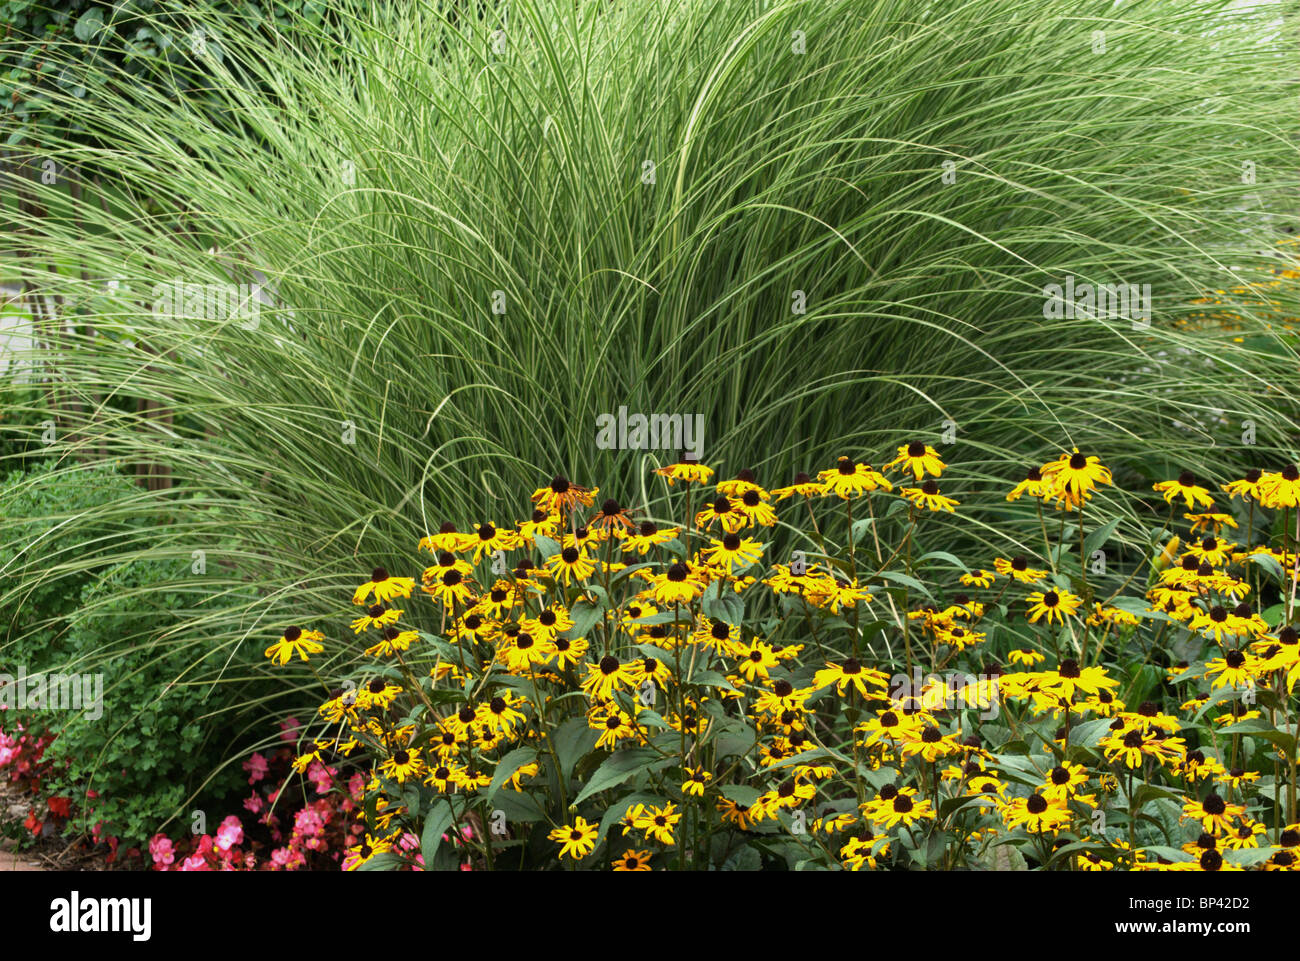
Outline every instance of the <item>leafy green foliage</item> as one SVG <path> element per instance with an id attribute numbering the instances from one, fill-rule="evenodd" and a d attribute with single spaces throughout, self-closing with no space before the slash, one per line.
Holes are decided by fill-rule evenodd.
<path id="1" fill-rule="evenodd" d="M 236 693 L 229 685 L 216 686 L 192 680 L 198 675 L 226 670 L 237 676 L 247 671 L 247 664 L 227 664 L 201 633 L 183 626 L 192 598 L 168 584 L 173 573 L 168 562 L 135 561 L 87 584 L 61 650 L 27 667 L 70 674 L 86 671 L 102 674 L 102 709 L 78 714 L 42 712 L 41 718 L 56 737 L 47 751 L 59 784 L 76 789 L 79 798 L 89 789 L 99 796 L 80 802 L 83 828 L 102 822 L 104 832 L 132 845 L 147 840 L 167 817 L 184 812 L 182 805 L 227 799 L 242 779 L 238 767 L 220 768 L 222 761 L 248 744 L 230 727 L 203 723 L 207 714 L 228 707 Z M 97 654 L 115 646 L 123 655 L 105 663 Z M 133 646 L 121 652 L 124 640 Z"/>

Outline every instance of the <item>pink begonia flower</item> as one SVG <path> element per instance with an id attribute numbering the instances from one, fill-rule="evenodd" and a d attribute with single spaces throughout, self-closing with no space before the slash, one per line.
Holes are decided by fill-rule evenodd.
<path id="1" fill-rule="evenodd" d="M 261 811 L 264 805 L 264 801 L 260 795 L 255 793 L 243 801 L 243 806 L 252 813 L 256 814 Z"/>
<path id="2" fill-rule="evenodd" d="M 294 717 L 290 717 L 279 723 L 281 730 L 281 740 L 290 743 L 297 741 L 298 737 L 297 732 L 300 726 L 300 722 Z"/>
<path id="3" fill-rule="evenodd" d="M 333 786 L 333 776 L 338 772 L 334 769 L 326 766 L 317 760 L 310 764 L 306 776 L 314 785 L 318 794 L 326 794 L 330 792 Z"/>
<path id="4" fill-rule="evenodd" d="M 244 835 L 241 821 L 234 815 L 230 815 L 221 822 L 216 839 L 216 847 L 223 852 L 242 842 Z"/>
<path id="5" fill-rule="evenodd" d="M 263 779 L 267 774 L 269 767 L 266 758 L 259 752 L 255 752 L 250 758 L 242 763 L 242 768 L 250 773 L 249 783 L 254 784 Z"/>
<path id="6" fill-rule="evenodd" d="M 149 840 L 149 849 L 153 862 L 157 864 L 169 865 L 174 862 L 174 852 L 171 840 L 162 834 L 158 834 Z"/>
<path id="7" fill-rule="evenodd" d="M 314 809 L 305 807 L 298 811 L 295 817 L 294 833 L 307 838 L 312 838 L 319 834 L 324 828 L 325 824 L 320 814 Z"/>
<path id="8" fill-rule="evenodd" d="M 182 862 L 181 871 L 207 871 L 211 869 L 206 859 L 203 855 L 196 853 Z"/>
<path id="9" fill-rule="evenodd" d="M 366 780 L 362 774 L 358 772 L 349 779 L 348 786 L 349 793 L 352 798 L 359 801 L 363 795 Z"/>

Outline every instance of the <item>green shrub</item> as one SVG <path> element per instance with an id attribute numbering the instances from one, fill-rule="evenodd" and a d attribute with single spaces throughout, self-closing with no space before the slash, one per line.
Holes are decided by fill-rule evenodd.
<path id="1" fill-rule="evenodd" d="M 83 804 L 84 828 L 102 820 L 104 832 L 132 845 L 144 841 L 193 797 L 196 805 L 225 798 L 240 785 L 240 768 L 220 764 L 248 743 L 227 723 L 214 723 L 204 717 L 230 708 L 233 698 L 248 692 L 232 685 L 195 682 L 194 677 L 219 674 L 226 657 L 200 633 L 182 626 L 194 616 L 195 591 L 177 587 L 174 564 L 169 561 L 137 561 L 118 567 L 84 588 L 59 658 L 39 666 L 68 674 L 101 673 L 103 700 L 98 711 L 41 715 L 56 737 L 45 755 L 54 763 L 50 793 L 72 793 L 79 801 L 89 789 L 99 796 Z M 233 677 L 243 676 L 248 665 L 237 661 L 224 667 Z M 112 648 L 119 655 L 105 661 L 101 653 Z"/>

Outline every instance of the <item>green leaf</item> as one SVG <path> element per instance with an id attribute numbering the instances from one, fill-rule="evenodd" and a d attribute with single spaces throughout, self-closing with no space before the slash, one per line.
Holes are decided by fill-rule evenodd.
<path id="1" fill-rule="evenodd" d="M 589 726 L 585 717 L 572 717 L 560 724 L 551 734 L 560 768 L 560 776 L 567 782 L 578 759 L 593 749 L 600 734 Z"/>
<path id="2" fill-rule="evenodd" d="M 619 785 L 638 772 L 653 770 L 657 762 L 673 763 L 675 759 L 664 759 L 654 750 L 647 748 L 632 748 L 615 753 L 605 760 L 595 772 L 585 786 L 572 803 L 577 804 L 596 793 Z"/>
<path id="3" fill-rule="evenodd" d="M 932 551 L 923 555 L 916 560 L 918 565 L 932 558 L 937 558 L 945 561 L 954 567 L 964 572 L 970 573 L 967 565 L 954 555 L 945 551 Z"/>
<path id="4" fill-rule="evenodd" d="M 564 633 L 566 637 L 575 638 L 586 637 L 591 630 L 602 618 L 604 614 L 604 609 L 585 601 L 580 600 L 571 607 L 570 615 L 574 625 Z"/>
<path id="5" fill-rule="evenodd" d="M 104 30 L 103 10 L 99 8 L 91 8 L 80 17 L 74 27 L 74 33 L 77 39 L 83 42 L 89 42 Z"/>
<path id="6" fill-rule="evenodd" d="M 421 850 L 426 866 L 432 866 L 444 834 L 453 823 L 455 812 L 453 798 L 441 798 L 435 801 L 426 818 L 421 836 Z"/>
<path id="7" fill-rule="evenodd" d="M 1083 556 L 1080 561 L 1085 566 L 1089 563 L 1092 555 L 1097 549 L 1105 545 L 1116 531 L 1121 521 L 1121 517 L 1115 517 L 1091 533 L 1085 536 Z"/>
<path id="8" fill-rule="evenodd" d="M 501 759 L 497 766 L 491 783 L 485 795 L 486 800 L 490 805 L 496 794 L 509 779 L 521 768 L 537 759 L 537 750 L 531 747 L 520 747 L 509 752 Z"/>

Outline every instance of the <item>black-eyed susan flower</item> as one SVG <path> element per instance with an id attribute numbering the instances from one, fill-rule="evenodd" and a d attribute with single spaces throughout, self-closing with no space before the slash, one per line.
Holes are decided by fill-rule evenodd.
<path id="1" fill-rule="evenodd" d="M 738 510 L 745 516 L 745 526 L 756 525 L 766 527 L 772 527 L 777 523 L 778 517 L 775 510 L 765 501 L 771 496 L 757 487 L 744 491 L 733 505 L 733 510 Z"/>
<path id="2" fill-rule="evenodd" d="M 353 603 L 358 605 L 365 604 L 372 593 L 377 603 L 386 603 L 397 597 L 409 597 L 415 585 L 415 578 L 391 576 L 384 567 L 375 567 L 371 573 L 370 580 L 358 587 L 353 596 Z"/>
<path id="3" fill-rule="evenodd" d="M 1027 798 L 1021 797 L 1013 798 L 1002 805 L 1002 815 L 1004 822 L 1008 828 L 1023 826 L 1026 830 L 1037 833 L 1053 833 L 1067 827 L 1071 819 L 1071 814 L 1065 801 L 1060 799 L 1053 800 L 1046 797 L 1041 793 L 1035 793 Z"/>
<path id="4" fill-rule="evenodd" d="M 1238 528 L 1237 521 L 1230 514 L 1214 512 L 1204 512 L 1200 513 L 1184 513 L 1184 518 L 1192 522 L 1191 533 L 1195 534 L 1202 531 L 1208 532 L 1218 536 L 1224 527 Z"/>
<path id="5" fill-rule="evenodd" d="M 1010 651 L 1008 655 L 1008 660 L 1012 663 L 1032 667 L 1045 659 L 1043 654 L 1037 651 L 1026 648 L 1018 648 Z"/>
<path id="6" fill-rule="evenodd" d="M 645 520 L 638 525 L 634 532 L 627 533 L 622 539 L 622 551 L 627 552 L 635 551 L 639 555 L 643 556 L 653 547 L 670 542 L 677 538 L 680 532 L 680 528 L 661 528 L 653 521 Z"/>
<path id="7" fill-rule="evenodd" d="M 676 811 L 674 803 L 668 803 L 662 808 L 652 806 L 645 810 L 632 820 L 632 825 L 645 833 L 646 838 L 656 840 L 665 845 L 675 845 L 674 829 L 682 817 L 681 813 Z"/>
<path id="8" fill-rule="evenodd" d="M 917 789 L 912 787 L 896 788 L 891 785 L 885 785 L 880 791 L 875 799 L 867 803 L 863 813 L 875 824 L 885 829 L 899 825 L 907 827 L 916 822 L 935 818 L 935 812 L 929 799 L 917 799 Z"/>
<path id="9" fill-rule="evenodd" d="M 851 581 L 837 577 L 827 577 L 811 584 L 806 594 L 808 601 L 818 607 L 828 610 L 833 614 L 839 614 L 841 609 L 852 610 L 860 603 L 869 603 L 874 597 L 865 587 L 859 586 L 856 580 Z"/>
<path id="10" fill-rule="evenodd" d="M 724 496 L 720 496 L 695 515 L 695 526 L 700 529 L 711 529 L 716 522 L 726 533 L 739 531 L 750 524 L 750 519 L 738 501 L 734 501 Z"/>
<path id="11" fill-rule="evenodd" d="M 1196 820 L 1206 832 L 1214 834 L 1231 832 L 1233 820 L 1244 817 L 1245 809 L 1243 805 L 1229 803 L 1216 793 L 1211 792 L 1203 800 L 1189 799 L 1184 804 L 1181 819 L 1186 820 Z"/>
<path id="12" fill-rule="evenodd" d="M 999 575 L 1010 577 L 1022 583 L 1034 583 L 1041 580 L 1048 575 L 1049 571 L 1044 569 L 1037 569 L 1030 566 L 1029 559 L 1024 555 L 1018 555 L 1011 559 L 995 558 L 994 563 L 995 570 Z"/>
<path id="13" fill-rule="evenodd" d="M 477 526 L 474 532 L 473 551 L 473 563 L 478 563 L 484 553 L 491 555 L 499 551 L 509 551 L 518 548 L 521 543 L 520 535 L 516 532 L 507 528 L 500 528 L 490 522 L 485 522 Z"/>
<path id="14" fill-rule="evenodd" d="M 1211 535 L 1205 537 L 1198 541 L 1192 541 L 1187 546 L 1187 553 L 1196 558 L 1199 562 L 1216 567 L 1226 565 L 1230 560 L 1237 545 Z"/>
<path id="15" fill-rule="evenodd" d="M 504 691 L 489 700 L 480 714 L 480 721 L 494 732 L 509 733 L 525 721 L 525 716 L 517 709 L 526 702 L 526 698 Z"/>
<path id="16" fill-rule="evenodd" d="M 390 625 L 381 629 L 380 635 L 376 643 L 365 650 L 365 655 L 373 657 L 390 657 L 396 653 L 408 650 L 413 643 L 419 639 L 419 633 L 414 630 L 403 630 L 395 626 Z"/>
<path id="17" fill-rule="evenodd" d="M 869 464 L 855 463 L 848 457 L 840 457 L 835 468 L 819 472 L 818 477 L 823 495 L 833 495 L 845 500 L 880 489 L 892 491 L 892 484 L 880 473 L 873 470 Z"/>
<path id="18" fill-rule="evenodd" d="M 264 656 L 271 659 L 273 663 L 283 666 L 296 655 L 306 663 L 310 656 L 321 652 L 325 649 L 319 642 L 325 638 L 322 632 L 309 630 L 305 631 L 295 625 L 285 629 L 281 637 L 264 651 Z"/>
<path id="19" fill-rule="evenodd" d="M 1264 472 L 1259 481 L 1258 487 L 1260 503 L 1269 508 L 1293 508 L 1300 504 L 1300 471 L 1295 464 L 1288 464 L 1279 472 Z"/>
<path id="20" fill-rule="evenodd" d="M 559 670 L 566 671 L 578 665 L 586 655 L 588 648 L 588 642 L 585 637 L 557 637 L 551 643 L 551 648 L 555 653 L 555 665 Z"/>
<path id="21" fill-rule="evenodd" d="M 818 689 L 834 685 L 839 696 L 844 696 L 849 688 L 856 689 L 861 697 L 870 698 L 882 693 L 889 680 L 883 672 L 863 666 L 857 658 L 849 657 L 840 663 L 826 662 L 826 667 L 817 671 L 814 676 L 813 687 Z"/>
<path id="22" fill-rule="evenodd" d="M 885 471 L 896 467 L 905 472 L 910 471 L 913 475 L 915 481 L 919 483 L 927 474 L 938 478 L 946 468 L 935 449 L 919 440 L 897 448 L 897 456 L 883 466 Z"/>
<path id="23" fill-rule="evenodd" d="M 470 535 L 460 533 L 454 523 L 444 521 L 437 534 L 426 536 L 419 541 L 418 545 L 419 549 L 426 549 L 436 553 L 446 552 L 459 553 L 471 548 L 475 539 Z"/>
<path id="24" fill-rule="evenodd" d="M 573 824 L 557 827 L 548 834 L 549 839 L 562 845 L 558 857 L 562 859 L 567 856 L 579 861 L 594 851 L 599 833 L 598 826 L 590 823 L 580 816 L 576 816 Z"/>
<path id="25" fill-rule="evenodd" d="M 675 562 L 663 573 L 654 576 L 651 582 L 653 596 L 656 603 L 665 606 L 688 603 L 703 594 L 706 585 L 698 573 L 682 562 Z"/>
<path id="26" fill-rule="evenodd" d="M 548 641 L 540 641 L 528 632 L 521 631 L 510 641 L 506 642 L 498 652 L 498 657 L 512 674 L 526 674 L 536 666 L 546 663 L 553 655 L 553 648 Z"/>
<path id="27" fill-rule="evenodd" d="M 549 513 L 571 512 L 580 507 L 592 507 L 598 489 L 592 490 L 570 481 L 562 475 L 557 475 L 548 486 L 535 490 L 530 498 L 537 507 Z"/>
<path id="28" fill-rule="evenodd" d="M 360 633 L 378 627 L 382 627 L 394 624 L 405 611 L 389 608 L 379 604 L 371 606 L 364 615 L 350 623 L 354 633 Z"/>
<path id="29" fill-rule="evenodd" d="M 614 751 L 620 742 L 639 738 L 639 731 L 633 718 L 615 706 L 610 705 L 593 711 L 588 718 L 588 726 L 599 732 L 595 746 Z"/>
<path id="30" fill-rule="evenodd" d="M 532 513 L 529 519 L 518 523 L 518 535 L 522 543 L 533 547 L 538 536 L 554 539 L 558 535 L 562 521 L 561 515 L 557 512 L 549 512 L 538 507 Z"/>
<path id="31" fill-rule="evenodd" d="M 1189 471 L 1183 471 L 1176 480 L 1157 482 L 1152 489 L 1162 494 L 1167 503 L 1172 504 L 1175 497 L 1182 497 L 1187 508 L 1194 509 L 1198 506 L 1208 508 L 1213 506 L 1213 498 L 1208 489 L 1198 484 L 1195 475 Z"/>
<path id="32" fill-rule="evenodd" d="M 667 478 L 670 487 L 674 485 L 675 481 L 681 480 L 685 483 L 706 483 L 713 477 L 714 470 L 696 461 L 683 459 L 672 464 L 655 469 L 654 473 Z"/>
<path id="33" fill-rule="evenodd" d="M 632 512 L 631 508 L 621 506 L 617 500 L 612 498 L 607 498 L 596 513 L 588 520 L 588 527 L 608 533 L 624 533 L 631 530 L 633 526 L 631 518 Z"/>
<path id="34" fill-rule="evenodd" d="M 710 547 L 704 550 L 706 563 L 710 566 L 719 568 L 729 573 L 735 570 L 742 570 L 757 562 L 761 557 L 764 547 L 762 543 L 749 538 L 745 538 L 737 533 L 727 533 L 720 539 L 710 539 Z"/>
<path id="35" fill-rule="evenodd" d="M 1021 496 L 1044 497 L 1050 489 L 1050 483 L 1045 480 L 1041 471 L 1038 467 L 1031 467 L 1027 470 L 1025 478 L 1014 487 L 1005 497 L 1008 502 L 1017 501 Z"/>
<path id="36" fill-rule="evenodd" d="M 720 493 L 728 496 L 738 498 L 746 492 L 751 490 L 759 492 L 764 501 L 771 496 L 757 483 L 753 471 L 746 468 L 738 471 L 736 477 L 731 479 L 720 481 L 714 487 Z"/>
<path id="37" fill-rule="evenodd" d="M 1091 667 L 1081 668 L 1077 661 L 1071 658 L 1061 661 L 1056 670 L 1042 672 L 1035 676 L 1044 690 L 1069 700 L 1073 698 L 1074 692 L 1079 691 L 1089 695 L 1094 695 L 1103 689 L 1114 690 L 1119 686 L 1119 681 L 1109 676 L 1103 667 Z M 1004 677 L 1003 681 L 1004 687 L 1007 681 Z"/>
<path id="38" fill-rule="evenodd" d="M 423 783 L 441 793 L 453 793 L 460 787 L 465 779 L 465 767 L 448 760 L 439 760 L 429 766 L 427 776 L 423 779 Z"/>
<path id="39" fill-rule="evenodd" d="M 1254 687 L 1258 660 L 1249 652 L 1231 648 L 1221 657 L 1212 659 L 1206 663 L 1205 679 L 1212 678 L 1211 691 L 1226 686 L 1239 690 Z"/>
<path id="40" fill-rule="evenodd" d="M 1243 500 L 1252 499 L 1258 502 L 1261 501 L 1260 483 L 1263 473 L 1260 469 L 1249 469 L 1244 478 L 1221 485 L 1222 490 L 1229 494 L 1230 498 L 1239 497 Z"/>
<path id="41" fill-rule="evenodd" d="M 1055 623 L 1064 624 L 1066 617 L 1074 614 L 1082 603 L 1082 598 L 1063 590 L 1051 590 L 1044 592 L 1031 592 L 1027 598 L 1029 604 L 1028 619 L 1031 624 L 1045 617 L 1048 624 Z"/>
<path id="42" fill-rule="evenodd" d="M 736 646 L 734 655 L 738 661 L 736 669 L 751 683 L 760 678 L 764 679 L 768 678 L 770 670 L 778 665 L 779 661 L 772 647 L 755 637 L 749 644 Z"/>
<path id="43" fill-rule="evenodd" d="M 939 486 L 933 479 L 928 479 L 919 487 L 901 487 L 899 493 L 917 508 L 933 511 L 941 511 L 954 512 L 959 502 L 952 498 L 944 496 L 940 493 Z"/>
<path id="44" fill-rule="evenodd" d="M 681 786 L 682 793 L 690 796 L 703 797 L 708 782 L 713 778 L 711 774 L 702 768 L 696 767 L 686 770 L 683 775 L 684 779 Z"/>
<path id="45" fill-rule="evenodd" d="M 394 752 L 385 760 L 380 765 L 381 772 L 399 783 L 404 783 L 408 778 L 417 777 L 422 771 L 424 766 L 418 748 L 403 748 Z"/>
<path id="46" fill-rule="evenodd" d="M 344 871 L 353 871 L 372 860 L 375 856 L 391 851 L 393 842 L 389 839 L 377 838 L 367 833 L 362 841 L 350 848 L 346 849 L 343 867 Z"/>
<path id="47" fill-rule="evenodd" d="M 849 837 L 838 853 L 846 870 L 858 871 L 865 867 L 876 869 L 879 859 L 888 855 L 890 843 L 887 835 L 872 835 L 868 830 L 857 835 Z"/>
<path id="48" fill-rule="evenodd" d="M 1185 743 L 1182 739 L 1166 738 L 1158 731 L 1144 731 L 1140 728 L 1126 728 L 1122 726 L 1100 739 L 1098 743 L 1108 760 L 1122 760 L 1125 765 L 1132 769 L 1140 768 L 1148 758 L 1153 758 L 1160 763 L 1173 766 L 1181 763 L 1186 756 Z"/>
<path id="49" fill-rule="evenodd" d="M 961 584 L 968 587 L 973 586 L 983 588 L 987 588 L 991 586 L 997 575 L 995 571 L 991 571 L 980 569 L 960 575 L 959 580 Z"/>
<path id="50" fill-rule="evenodd" d="M 791 484 L 784 487 L 774 489 L 770 492 L 777 502 L 796 495 L 806 498 L 820 497 L 826 493 L 826 489 L 822 484 L 815 481 L 806 472 L 798 472 Z"/>
<path id="51" fill-rule="evenodd" d="M 1056 500 L 1059 506 L 1079 507 L 1091 497 L 1091 493 L 1100 484 L 1110 485 L 1112 481 L 1109 469 L 1102 465 L 1098 457 L 1082 455 L 1076 447 L 1071 453 L 1065 454 L 1043 466 L 1040 471 L 1050 482 L 1051 488 L 1047 495 L 1048 499 Z"/>
<path id="52" fill-rule="evenodd" d="M 629 850 L 611 861 L 612 870 L 618 872 L 634 872 L 651 871 L 652 852 L 648 851 Z"/>
<path id="53" fill-rule="evenodd" d="M 587 665 L 587 677 L 582 683 L 582 689 L 591 698 L 609 699 L 614 689 L 633 689 L 636 685 L 634 678 L 625 665 L 614 655 L 605 655 L 596 663 Z"/>
<path id="54" fill-rule="evenodd" d="M 1082 765 L 1066 762 L 1056 766 L 1049 771 L 1040 793 L 1049 800 L 1069 799 L 1079 792 L 1087 783 L 1090 776 L 1087 768 Z"/>
<path id="55" fill-rule="evenodd" d="M 557 580 L 562 580 L 567 586 L 574 580 L 583 581 L 590 577 L 595 571 L 595 563 L 585 552 L 575 547 L 566 547 L 559 553 L 548 558 L 545 566 Z"/>

